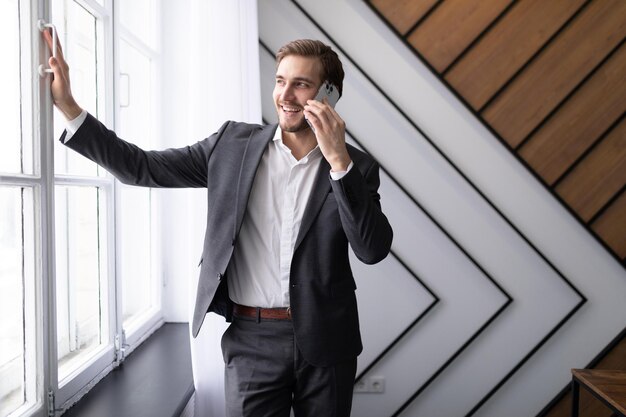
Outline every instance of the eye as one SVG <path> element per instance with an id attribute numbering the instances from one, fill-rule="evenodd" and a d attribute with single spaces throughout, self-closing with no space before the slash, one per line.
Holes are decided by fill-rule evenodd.
<path id="1" fill-rule="evenodd" d="M 280 86 L 284 86 L 285 82 L 283 79 L 276 79 L 276 84 Z"/>

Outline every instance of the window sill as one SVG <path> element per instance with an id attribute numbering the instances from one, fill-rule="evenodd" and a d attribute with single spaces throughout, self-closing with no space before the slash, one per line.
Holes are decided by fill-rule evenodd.
<path id="1" fill-rule="evenodd" d="M 194 392 L 189 337 L 189 328 L 187 323 L 166 323 L 126 358 L 122 365 L 115 369 L 101 381 L 86 395 L 62 416 L 66 417 L 127 417 L 178 417 L 185 407 Z"/>

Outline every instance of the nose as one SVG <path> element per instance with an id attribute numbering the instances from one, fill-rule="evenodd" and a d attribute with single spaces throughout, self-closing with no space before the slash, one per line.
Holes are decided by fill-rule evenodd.
<path id="1" fill-rule="evenodd" d="M 293 86 L 289 83 L 287 83 L 283 88 L 281 92 L 280 97 L 282 101 L 292 101 L 295 97 L 294 90 Z"/>

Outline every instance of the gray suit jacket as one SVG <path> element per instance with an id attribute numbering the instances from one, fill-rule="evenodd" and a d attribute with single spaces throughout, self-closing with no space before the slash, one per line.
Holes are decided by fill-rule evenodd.
<path id="1" fill-rule="evenodd" d="M 290 275 L 290 298 L 294 330 L 298 346 L 306 360 L 317 366 L 327 366 L 359 354 L 362 349 L 355 293 L 356 288 L 348 258 L 348 244 L 360 260 L 369 264 L 378 262 L 389 254 L 392 238 L 392 230 L 380 207 L 379 184 L 379 166 L 370 156 L 348 145 L 348 150 L 354 163 L 353 169 L 339 181 L 332 181 L 329 176 L 330 165 L 322 158 L 313 189 L 305 211 L 295 246 Z M 215 134 L 191 146 L 160 151 L 145 151 L 121 139 L 89 114 L 85 122 L 66 145 L 104 167 L 123 183 L 151 187 L 206 187 L 208 200 L 207 222 L 192 330 L 195 338 L 208 311 L 213 311 L 231 320 L 232 304 L 228 296 L 227 271 L 243 220 L 254 177 L 261 158 L 276 129 L 276 125 L 262 126 L 227 121 Z"/>

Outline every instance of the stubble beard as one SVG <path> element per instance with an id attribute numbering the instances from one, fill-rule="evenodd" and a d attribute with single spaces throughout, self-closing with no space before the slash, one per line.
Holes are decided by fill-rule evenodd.
<path id="1" fill-rule="evenodd" d="M 298 125 L 293 126 L 289 126 L 285 123 L 281 121 L 280 126 L 282 131 L 293 133 L 300 132 L 310 128 L 310 127 L 304 118 Z"/>
<path id="2" fill-rule="evenodd" d="M 287 125 L 287 124 L 280 116 L 280 114 L 278 114 L 279 118 L 279 124 L 282 131 L 291 133 L 295 133 L 303 131 L 304 131 L 311 128 L 303 116 L 301 120 L 297 125 Z"/>

